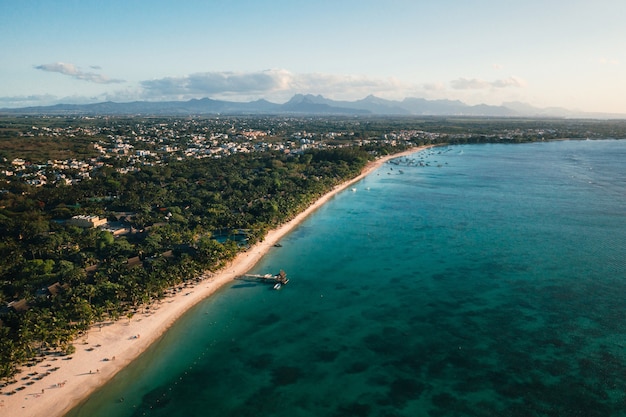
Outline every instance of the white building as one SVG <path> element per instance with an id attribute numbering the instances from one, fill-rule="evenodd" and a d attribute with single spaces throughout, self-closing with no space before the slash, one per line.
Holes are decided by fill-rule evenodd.
<path id="1" fill-rule="evenodd" d="M 98 216 L 82 215 L 78 215 L 72 217 L 67 223 L 78 227 L 85 228 L 93 228 L 101 226 L 107 223 L 107 218 L 101 218 Z"/>

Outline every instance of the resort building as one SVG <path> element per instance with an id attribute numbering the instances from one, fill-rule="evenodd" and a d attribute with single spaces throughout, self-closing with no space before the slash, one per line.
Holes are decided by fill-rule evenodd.
<path id="1" fill-rule="evenodd" d="M 107 218 L 101 218 L 98 216 L 82 215 L 78 215 L 72 217 L 67 223 L 78 227 L 85 228 L 93 228 L 105 225 L 107 222 Z"/>

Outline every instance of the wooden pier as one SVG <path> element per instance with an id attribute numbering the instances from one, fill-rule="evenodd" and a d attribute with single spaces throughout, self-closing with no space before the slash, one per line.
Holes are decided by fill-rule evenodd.
<path id="1" fill-rule="evenodd" d="M 284 285 L 290 282 L 285 273 L 282 269 L 279 273 L 275 274 L 263 274 L 265 275 L 257 274 L 245 274 L 241 276 L 235 277 L 235 279 L 249 281 L 263 282 Z"/>

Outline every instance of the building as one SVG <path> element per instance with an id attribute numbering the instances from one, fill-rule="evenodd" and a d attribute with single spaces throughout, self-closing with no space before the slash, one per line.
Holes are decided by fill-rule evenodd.
<path id="1" fill-rule="evenodd" d="M 98 216 L 82 215 L 78 215 L 72 217 L 67 223 L 78 227 L 85 228 L 93 228 L 105 225 L 107 222 L 107 218 L 101 218 Z"/>

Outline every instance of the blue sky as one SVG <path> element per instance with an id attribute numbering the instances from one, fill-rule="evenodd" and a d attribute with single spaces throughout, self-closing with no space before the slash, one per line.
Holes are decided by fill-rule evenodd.
<path id="1" fill-rule="evenodd" d="M 296 93 L 320 94 L 332 99 L 360 99 L 370 94 L 389 99 L 420 97 L 431 99 L 457 99 L 471 104 L 519 101 L 540 107 L 563 107 L 581 111 L 626 113 L 626 1 L 620 0 L 510 0 L 331 0 L 302 1 L 264 0 L 181 0 L 175 1 L 153 0 L 56 0 L 0 0 L 0 108 L 65 103 L 146 100 L 181 100 L 204 97 L 241 101 L 262 98 L 282 103 Z"/>

